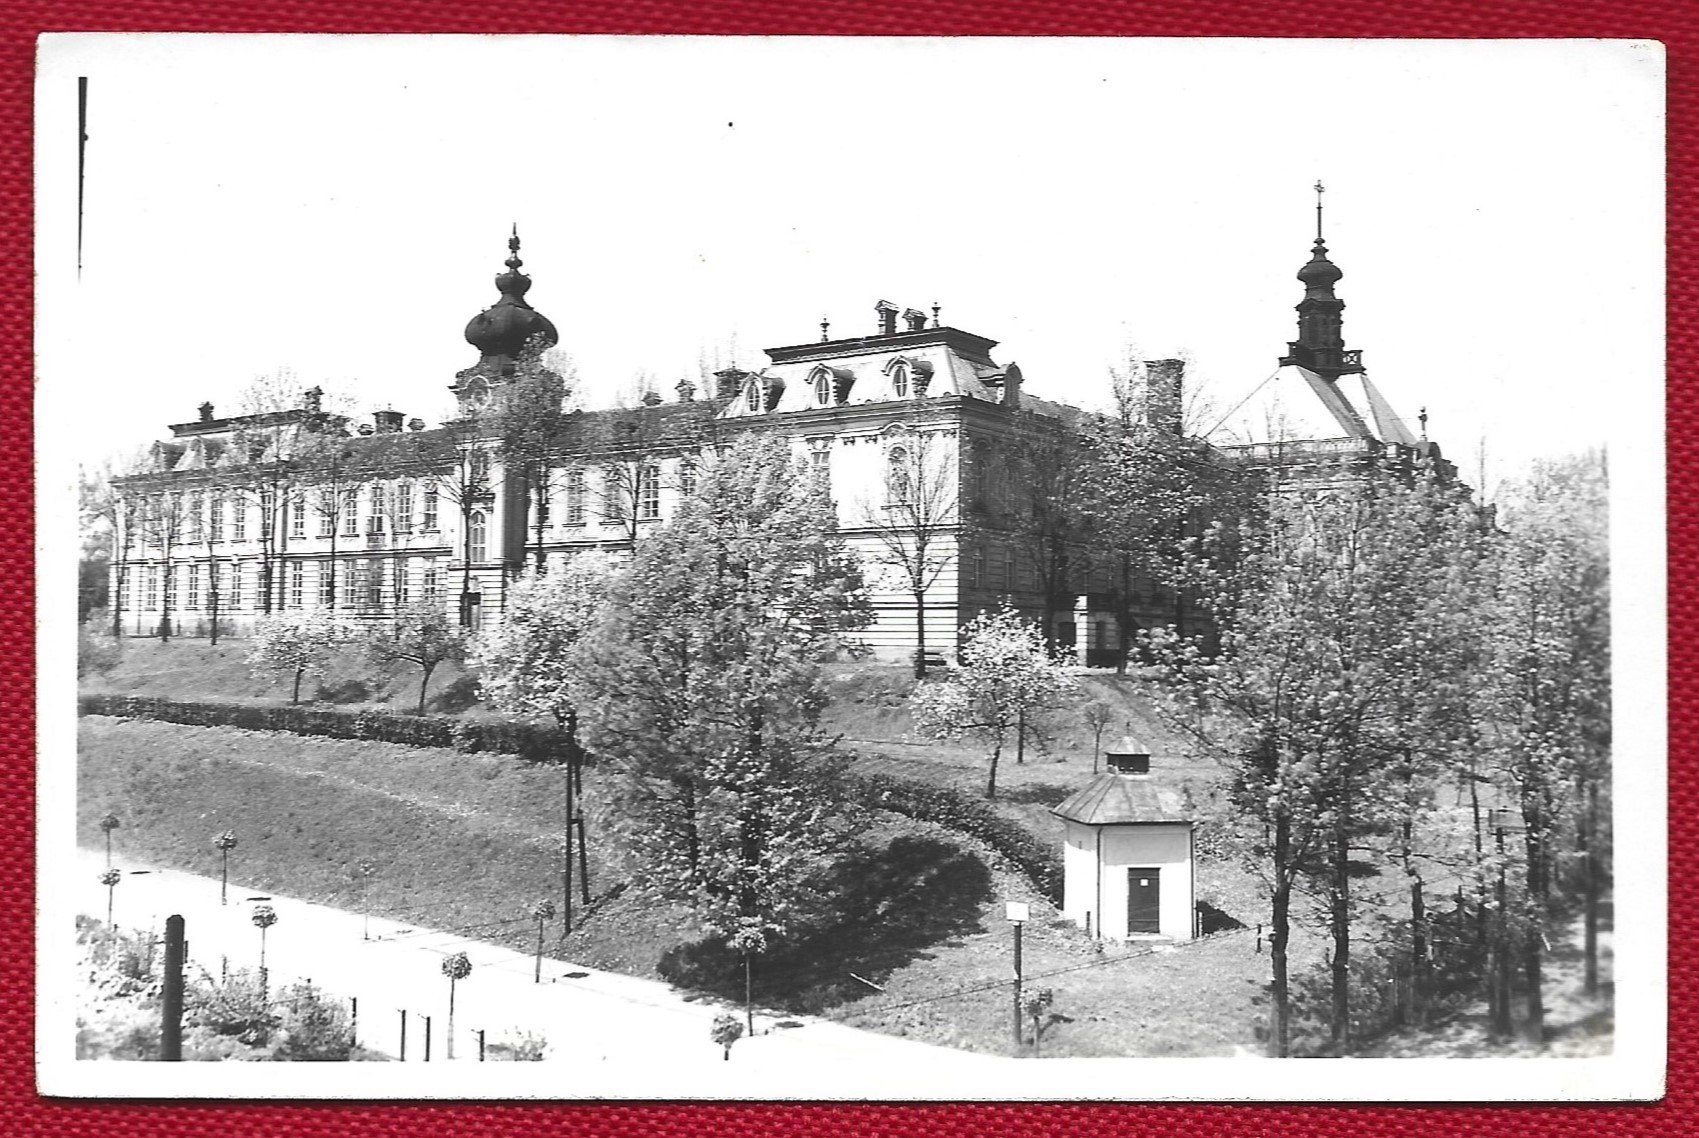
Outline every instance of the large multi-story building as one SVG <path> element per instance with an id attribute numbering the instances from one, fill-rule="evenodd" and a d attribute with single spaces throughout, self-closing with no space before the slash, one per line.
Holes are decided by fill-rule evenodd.
<path id="1" fill-rule="evenodd" d="M 705 449 L 734 433 L 760 429 L 785 437 L 837 508 L 842 536 L 867 566 L 877 617 L 863 639 L 878 654 L 898 658 L 914 651 L 922 611 L 927 648 L 951 652 L 959 626 L 1002 599 L 1050 622 L 1055 639 L 1093 662 L 1108 662 L 1120 640 L 1104 577 L 1080 557 L 1058 574 L 1029 533 L 1032 455 L 1070 445 L 1085 412 L 1032 395 L 1018 366 L 994 360 L 995 340 L 941 324 L 939 314 L 879 301 L 870 334 L 833 339 L 822 322 L 819 340 L 769 349 L 761 371 L 722 370 L 697 385 L 682 380 L 669 401 L 652 391 L 633 407 L 559 413 L 564 384 L 540 362 L 560 334 L 530 303 L 515 233 L 495 304 L 474 317 L 464 332 L 480 359 L 455 377 L 456 416 L 434 430 L 396 410 L 379 410 L 366 423 L 329 413 L 318 388 L 302 392 L 295 407 L 220 418 L 210 403 L 152 448 L 150 469 L 119 480 L 123 519 L 114 534 L 110 590 L 116 625 L 131 635 L 245 634 L 259 615 L 302 608 L 329 608 L 355 619 L 379 619 L 409 604 L 439 605 L 473 628 L 498 619 L 517 575 L 591 549 L 628 551 L 690 494 Z M 1214 438 L 1226 455 L 1327 479 L 1360 460 L 1427 451 L 1363 374 L 1360 354 L 1343 349 L 1338 279 L 1318 233 L 1313 258 L 1298 275 L 1306 286 L 1298 335 L 1278 373 L 1224 419 Z M 1144 375 L 1162 429 L 1177 430 L 1181 364 L 1153 360 Z M 1135 619 L 1162 622 L 1175 616 L 1177 599 L 1145 580 L 1133 588 Z M 1309 419 L 1294 418 L 1292 395 L 1302 397 Z"/>

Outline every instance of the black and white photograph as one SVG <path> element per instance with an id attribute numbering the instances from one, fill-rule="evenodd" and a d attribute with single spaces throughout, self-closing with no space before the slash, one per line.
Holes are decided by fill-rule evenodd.
<path id="1" fill-rule="evenodd" d="M 43 1093 L 84 1097 L 1025 1100 L 1639 1100 L 1662 1095 L 1665 1051 L 1664 52 L 1651 41 L 44 35 L 37 79 L 38 1076 Z"/>

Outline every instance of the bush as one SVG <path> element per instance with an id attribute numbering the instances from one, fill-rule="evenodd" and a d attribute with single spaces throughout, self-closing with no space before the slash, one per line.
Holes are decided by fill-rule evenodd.
<path id="1" fill-rule="evenodd" d="M 327 996 L 318 986 L 302 982 L 285 989 L 279 996 L 281 1031 L 275 1058 L 286 1061 L 348 1061 L 353 1051 L 350 1020 L 343 1000 Z"/>
<path id="2" fill-rule="evenodd" d="M 209 1034 L 231 1038 L 251 1047 L 263 1047 L 269 1043 L 280 1022 L 255 972 L 239 968 L 220 981 L 204 973 L 199 979 L 186 985 L 184 1026 L 201 1029 Z"/>
<path id="3" fill-rule="evenodd" d="M 911 781 L 887 774 L 851 774 L 844 776 L 844 783 L 866 809 L 884 809 L 921 821 L 937 824 L 980 840 L 1014 864 L 1052 903 L 1061 904 L 1063 877 L 1061 856 L 1053 846 L 1038 839 L 1022 826 L 997 814 L 983 801 L 947 787 Z"/>
<path id="4" fill-rule="evenodd" d="M 487 1058 L 491 1061 L 539 1062 L 546 1058 L 550 1046 L 544 1036 L 527 1030 L 512 1029 L 504 1038 L 489 1044 L 487 1050 Z"/>
<path id="5" fill-rule="evenodd" d="M 374 710 L 354 712 L 335 709 L 172 700 L 160 697 L 86 694 L 79 697 L 79 714 L 155 720 L 197 726 L 231 726 L 250 730 L 287 732 L 301 735 L 384 742 L 402 745 L 517 755 L 534 762 L 556 762 L 566 753 L 567 737 L 554 729 L 507 721 L 474 721 L 445 716 L 400 715 Z"/>
<path id="6" fill-rule="evenodd" d="M 78 649 L 78 678 L 90 675 L 107 673 L 116 666 L 122 656 L 122 641 L 111 635 L 110 618 L 105 610 L 96 610 L 79 626 Z"/>

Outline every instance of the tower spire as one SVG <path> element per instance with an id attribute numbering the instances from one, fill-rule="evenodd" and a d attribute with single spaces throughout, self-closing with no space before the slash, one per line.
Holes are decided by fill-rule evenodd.
<path id="1" fill-rule="evenodd" d="M 1342 330 L 1344 302 L 1335 295 L 1334 287 L 1344 274 L 1329 259 L 1323 236 L 1323 184 L 1319 179 L 1314 186 L 1316 197 L 1316 235 L 1310 259 L 1296 274 L 1305 287 L 1304 299 L 1298 304 L 1298 339 L 1289 343 L 1289 352 L 1281 361 L 1282 365 L 1298 365 L 1328 379 L 1337 379 L 1340 375 L 1362 372 L 1361 352 L 1345 349 Z"/>

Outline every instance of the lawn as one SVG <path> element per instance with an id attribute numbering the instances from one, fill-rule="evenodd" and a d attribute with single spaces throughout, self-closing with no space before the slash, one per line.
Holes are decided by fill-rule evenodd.
<path id="1" fill-rule="evenodd" d="M 212 835 L 229 827 L 240 836 L 231 875 L 244 884 L 526 947 L 531 931 L 523 909 L 538 896 L 558 894 L 561 771 L 506 757 L 90 716 L 79 723 L 79 841 L 99 845 L 98 818 L 110 808 L 123 819 L 114 839 L 116 854 L 213 875 L 219 871 Z M 873 818 L 830 882 L 837 915 L 801 943 L 780 947 L 757 967 L 758 1000 L 779 1010 L 822 1012 L 855 1024 L 988 1051 L 1005 1049 L 1007 987 L 962 998 L 930 999 L 963 986 L 1007 980 L 1009 933 L 1002 910 L 1005 899 L 1028 899 L 1035 913 L 1026 948 L 1029 972 L 1074 971 L 1041 981 L 1057 990 L 1057 1010 L 1079 1021 L 1050 1029 L 1046 1054 L 1202 1054 L 1231 1052 L 1235 1035 L 1248 1035 L 1250 983 L 1234 976 L 1244 998 L 1218 999 L 1182 974 L 1204 960 L 1210 973 L 1257 970 L 1253 936 L 1237 933 L 1176 952 L 1135 959 L 1115 949 L 1100 957 L 1076 928 L 1056 927 L 1056 913 L 1023 878 L 978 844 L 930 825 L 882 814 Z M 721 994 L 738 986 L 735 963 L 704 944 L 688 912 L 627 891 L 602 901 L 562 948 L 551 935 L 550 951 L 590 965 L 677 980 Z M 585 785 L 598 893 L 624 877 L 597 771 Z M 1169 1026 L 1141 1036 L 1135 1024 L 1158 1018 Z M 1081 1030 L 1089 1015 L 1115 1029 Z M 367 879 L 354 872 L 363 860 L 377 867 Z M 1160 1008 L 1184 1006 L 1170 1020 Z"/>
<path id="2" fill-rule="evenodd" d="M 209 874 L 218 871 L 211 835 L 231 827 L 242 837 L 231 871 L 246 884 L 526 947 L 532 929 L 524 910 L 560 889 L 561 771 L 501 756 L 89 717 L 81 725 L 79 838 L 97 845 L 99 815 L 112 808 L 125 819 L 116 848 L 138 858 Z M 1012 1048 L 1011 931 L 1002 914 L 1005 899 L 1033 904 L 1024 952 L 1027 976 L 1055 992 L 1055 1021 L 1041 1040 L 1044 1055 L 1218 1055 L 1255 1050 L 1270 962 L 1257 935 L 1268 905 L 1257 877 L 1235 862 L 1202 858 L 1197 867 L 1197 898 L 1247 927 L 1195 943 L 1154 949 L 1092 944 L 996 854 L 962 835 L 893 815 L 875 815 L 823 888 L 837 913 L 800 939 L 776 946 L 757 968 L 758 1000 L 779 1010 L 821 1012 L 860 1026 L 970 1049 L 1004 1053 Z M 618 888 L 628 875 L 604 772 L 590 771 L 586 786 L 596 903 L 563 946 L 551 935 L 550 951 L 592 966 L 669 980 L 729 998 L 741 996 L 741 971 L 700 931 L 689 910 Z M 1092 779 L 1091 734 L 1079 712 L 1087 698 L 1104 699 L 1116 710 L 1104 743 L 1130 732 L 1154 749 L 1153 776 L 1184 788 L 1205 825 L 1222 811 L 1222 771 L 1187 755 L 1132 681 L 1088 673 L 1074 707 L 1063 713 L 1047 749 L 1000 765 L 998 812 L 1058 844 L 1062 827 L 1049 808 Z M 852 766 L 982 794 L 987 760 L 982 747 L 916 739 L 904 705 L 914 680 L 899 665 L 833 665 L 827 725 L 853 754 Z M 252 699 L 268 691 L 239 672 L 241 647 L 150 643 L 131 653 L 101 689 Z M 1290 951 L 1293 978 L 1323 965 L 1326 945 L 1301 898 Z M 1363 893 L 1387 892 L 1385 910 L 1396 916 L 1400 883 L 1389 879 Z M 1421 1037 L 1387 1046 L 1420 1053 Z M 367 879 L 354 871 L 363 860 L 377 867 Z"/>

